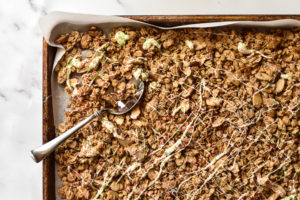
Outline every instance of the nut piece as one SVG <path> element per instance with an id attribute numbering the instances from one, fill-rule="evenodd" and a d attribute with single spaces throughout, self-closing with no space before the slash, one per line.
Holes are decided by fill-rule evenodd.
<path id="1" fill-rule="evenodd" d="M 190 104 L 188 99 L 186 99 L 182 101 L 180 105 L 181 109 L 181 112 L 186 113 L 190 108 Z"/>
<path id="2" fill-rule="evenodd" d="M 153 169 L 151 170 L 150 170 L 148 174 L 148 178 L 151 180 L 154 180 L 156 177 L 158 173 L 158 172 Z"/>
<path id="3" fill-rule="evenodd" d="M 91 36 L 87 34 L 88 35 L 84 35 L 81 40 L 81 47 L 85 49 L 89 47 L 89 43 L 90 43 L 92 39 Z"/>
<path id="4" fill-rule="evenodd" d="M 168 39 L 163 43 L 163 47 L 166 48 L 167 48 L 173 45 L 174 44 L 174 40 L 169 38 L 170 39 Z"/>
<path id="5" fill-rule="evenodd" d="M 122 125 L 124 122 L 124 117 L 122 116 L 116 116 L 114 120 L 115 120 L 115 121 L 118 125 Z"/>
<path id="6" fill-rule="evenodd" d="M 199 41 L 194 41 L 195 49 L 196 50 L 200 50 L 206 47 L 207 46 L 206 43 L 206 42 L 201 41 L 203 42 Z"/>
<path id="7" fill-rule="evenodd" d="M 120 199 L 118 197 L 118 193 L 117 193 L 113 191 L 108 191 L 107 194 L 107 199 L 111 200 L 115 200 Z"/>
<path id="8" fill-rule="evenodd" d="M 66 42 L 67 41 L 69 36 L 65 35 L 63 35 L 61 36 L 55 40 L 56 45 L 57 44 L 60 44 Z"/>
<path id="9" fill-rule="evenodd" d="M 175 161 L 175 162 L 177 166 L 181 166 L 184 162 L 184 158 L 182 156 L 181 158 L 177 158 Z"/>
<path id="10" fill-rule="evenodd" d="M 283 91 L 285 84 L 285 80 L 283 79 L 279 79 L 276 83 L 275 90 L 275 94 L 277 94 Z"/>
<path id="11" fill-rule="evenodd" d="M 212 127 L 215 127 L 213 128 L 221 126 L 225 121 L 226 119 L 224 117 L 220 117 L 218 118 L 213 122 Z"/>
<path id="12" fill-rule="evenodd" d="M 239 169 L 239 165 L 236 163 L 235 163 L 230 170 L 234 173 L 238 173 L 240 170 Z"/>
<path id="13" fill-rule="evenodd" d="M 194 47 L 194 45 L 192 41 L 188 40 L 187 41 L 186 39 L 185 44 L 188 48 L 192 50 Z"/>
<path id="14" fill-rule="evenodd" d="M 110 186 L 110 188 L 114 191 L 119 191 L 123 189 L 123 185 L 119 183 L 115 182 L 112 182 Z"/>
<path id="15" fill-rule="evenodd" d="M 158 99 L 159 98 L 155 97 L 149 102 L 148 102 L 145 108 L 146 113 L 147 112 L 150 112 L 156 109 L 158 103 Z"/>
<path id="16" fill-rule="evenodd" d="M 185 71 L 183 71 L 186 76 L 190 76 L 192 72 L 190 67 L 188 67 L 183 70 Z"/>
<path id="17" fill-rule="evenodd" d="M 252 102 L 255 107 L 260 107 L 263 102 L 261 95 L 258 93 L 254 95 L 252 99 Z"/>
<path id="18" fill-rule="evenodd" d="M 218 106 L 222 103 L 222 99 L 221 98 L 211 97 L 212 98 L 208 98 L 206 101 L 206 104 L 209 106 Z"/>
<path id="19" fill-rule="evenodd" d="M 272 77 L 265 73 L 257 73 L 255 76 L 257 79 L 265 81 L 269 81 L 272 80 Z"/>
<path id="20" fill-rule="evenodd" d="M 137 119 L 141 112 L 139 106 L 136 106 L 131 112 L 131 117 L 130 115 L 131 119 Z"/>

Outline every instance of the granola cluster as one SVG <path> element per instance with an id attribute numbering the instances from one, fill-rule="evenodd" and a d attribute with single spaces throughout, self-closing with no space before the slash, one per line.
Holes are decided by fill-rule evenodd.
<path id="1" fill-rule="evenodd" d="M 58 125 L 59 135 L 99 109 L 109 106 L 115 106 L 118 100 L 125 100 L 136 92 L 136 87 L 129 81 L 133 78 L 144 80 L 146 88 L 142 101 L 128 114 L 121 116 L 105 114 L 85 126 L 56 150 L 56 159 L 59 164 L 58 174 L 62 181 L 62 187 L 58 190 L 61 198 L 70 200 L 99 199 L 169 200 L 228 199 L 279 199 L 290 200 L 299 198 L 299 178 L 300 76 L 300 29 L 258 31 L 253 29 L 236 30 L 231 28 L 216 29 L 196 29 L 162 30 L 146 27 L 137 30 L 126 27 L 117 28 L 107 36 L 95 27 L 91 27 L 87 33 L 73 32 L 61 36 L 55 41 L 64 46 L 67 52 L 55 68 L 58 82 L 65 85 L 65 90 L 71 97 L 65 113 L 65 123 Z"/>

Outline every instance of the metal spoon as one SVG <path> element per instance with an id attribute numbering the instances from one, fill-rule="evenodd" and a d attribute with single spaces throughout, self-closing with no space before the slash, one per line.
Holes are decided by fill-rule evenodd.
<path id="1" fill-rule="evenodd" d="M 118 107 L 116 110 L 112 109 L 105 108 L 102 110 L 96 112 L 82 121 L 80 122 L 70 129 L 52 140 L 45 144 L 35 149 L 31 150 L 31 156 L 34 161 L 38 163 L 39 162 L 44 159 L 49 155 L 62 143 L 71 136 L 79 129 L 96 117 L 100 116 L 102 113 L 107 112 L 114 115 L 122 115 L 132 110 L 135 106 L 140 100 L 143 94 L 144 90 L 144 82 L 137 81 L 136 79 L 132 79 L 131 82 L 132 82 L 136 85 L 138 89 L 137 92 L 124 103 L 120 101 L 118 101 Z"/>

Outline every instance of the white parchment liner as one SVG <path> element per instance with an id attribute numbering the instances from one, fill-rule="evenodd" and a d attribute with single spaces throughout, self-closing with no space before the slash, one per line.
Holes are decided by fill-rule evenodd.
<path id="1" fill-rule="evenodd" d="M 122 17 L 97 15 L 80 14 L 60 12 L 54 12 L 42 17 L 39 22 L 44 37 L 50 46 L 58 47 L 53 67 L 53 68 L 63 55 L 65 51 L 61 45 L 55 45 L 54 40 L 62 34 L 67 33 L 75 30 L 83 32 L 86 32 L 91 25 L 96 26 L 106 33 L 111 32 L 113 28 L 121 26 L 129 26 L 133 27 L 152 26 L 161 29 L 195 28 L 204 28 L 228 26 L 249 27 L 276 28 L 283 28 L 300 27 L 300 20 L 288 19 L 269 21 L 229 21 L 223 22 L 203 23 L 186 25 L 166 28 L 152 25 Z M 65 94 L 63 86 L 59 85 L 56 80 L 56 74 L 52 72 L 51 82 L 54 122 L 56 128 L 63 120 L 64 112 L 66 107 L 65 106 L 69 99 L 68 95 Z M 57 193 L 57 190 L 61 184 L 56 172 L 56 199 L 59 200 L 61 199 Z"/>

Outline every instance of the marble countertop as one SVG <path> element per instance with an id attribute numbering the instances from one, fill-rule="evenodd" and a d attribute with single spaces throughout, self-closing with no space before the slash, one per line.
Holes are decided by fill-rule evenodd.
<path id="1" fill-rule="evenodd" d="M 155 14 L 300 14 L 300 2 L 296 0 L 286 0 L 283 5 L 283 1 L 265 0 L 240 1 L 238 0 L 190 0 L 181 1 L 171 0 L 153 0 L 149 1 L 127 0 L 115 0 L 109 1 L 91 0 L 81 1 L 81 3 L 69 0 L 54 0 L 50 1 L 42 0 L 27 0 L 23 1 L 12 0 L 8 1 L 0 1 L 0 24 L 2 25 L 0 29 L 0 57 L 2 61 L 0 67 L 1 71 L 0 84 L 0 125 L 1 129 L 0 138 L 0 199 L 11 199 L 38 200 L 42 199 L 42 164 L 35 164 L 31 159 L 29 155 L 29 150 L 41 144 L 42 128 L 42 36 L 38 24 L 39 17 L 53 11 L 63 11 L 96 14 L 113 15 L 132 15 Z"/>

